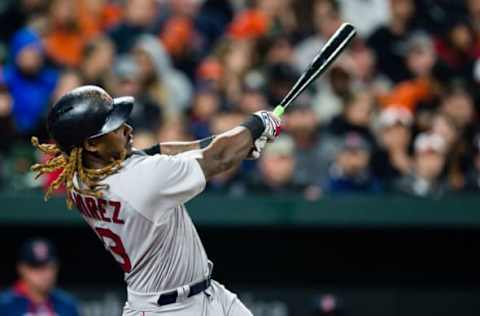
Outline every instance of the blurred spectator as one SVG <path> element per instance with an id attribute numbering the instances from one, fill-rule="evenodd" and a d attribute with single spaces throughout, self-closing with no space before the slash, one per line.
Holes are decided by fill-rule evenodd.
<path id="1" fill-rule="evenodd" d="M 89 39 L 99 35 L 110 28 L 119 23 L 122 17 L 122 11 L 120 6 L 116 2 L 108 0 L 73 0 L 77 2 L 78 10 L 78 18 L 83 30 Z"/>
<path id="2" fill-rule="evenodd" d="M 10 61 L 3 70 L 3 80 L 9 91 L 12 97 L 13 101 L 12 115 L 14 120 L 16 130 L 21 134 L 27 134 L 37 128 L 50 100 L 58 79 L 58 75 L 56 71 L 48 67 L 44 63 L 44 50 L 39 36 L 33 29 L 25 28 L 17 32 L 13 37 L 10 48 Z"/>
<path id="3" fill-rule="evenodd" d="M 161 128 L 158 132 L 158 143 L 170 141 L 186 141 L 193 140 L 192 134 L 191 136 L 188 131 L 188 126 L 185 120 L 180 116 L 172 116 L 162 122 Z"/>
<path id="4" fill-rule="evenodd" d="M 20 248 L 17 266 L 17 270 L 19 278 L 13 287 L 0 295 L 0 315 L 5 316 L 30 315 L 32 316 L 49 315 L 75 316 L 79 315 L 76 303 L 68 294 L 55 288 L 58 272 L 59 264 L 55 248 L 50 242 L 44 239 L 31 239 L 24 243 Z"/>
<path id="5" fill-rule="evenodd" d="M 427 34 L 417 33 L 410 37 L 406 45 L 406 52 L 405 63 L 412 78 L 401 82 L 395 86 L 389 94 L 383 98 L 384 105 L 395 104 L 401 106 L 412 112 L 414 112 L 418 104 L 422 102 L 426 102 L 431 100 L 433 96 L 433 86 L 436 84 L 433 76 L 433 70 L 436 60 L 436 56 L 432 41 Z"/>
<path id="6" fill-rule="evenodd" d="M 338 28 L 341 25 L 342 21 L 340 17 L 340 8 L 337 0 L 313 0 L 312 19 L 314 27 L 314 34 L 298 44 L 295 50 L 295 65 L 298 71 L 302 71 L 303 72 L 313 59 L 318 52 L 318 49 L 324 45 L 326 41 Z"/>
<path id="7" fill-rule="evenodd" d="M 240 164 L 228 170 L 227 171 L 212 178 L 207 185 L 207 190 L 214 192 L 236 197 L 244 195 L 246 191 L 246 176 L 252 167 L 252 161 L 245 161 Z M 232 112 L 230 113 L 216 114 L 211 120 L 209 129 L 211 130 L 212 135 L 217 135 L 237 126 L 245 120 L 245 115 L 238 113 Z"/>
<path id="8" fill-rule="evenodd" d="M 150 148 L 158 143 L 157 139 L 155 134 L 149 131 L 140 129 L 135 131 L 135 134 L 133 140 L 133 146 L 134 148 L 142 150 L 143 149 Z"/>
<path id="9" fill-rule="evenodd" d="M 473 74 L 472 69 L 475 61 L 480 55 L 480 44 L 476 33 L 466 17 L 462 17 L 458 18 L 453 18 L 449 19 L 448 24 L 444 33 L 444 36 L 437 39 L 436 44 L 436 49 L 441 60 L 444 61 L 449 68 L 452 76 L 459 78 L 464 78 L 470 82 L 473 78 Z"/>
<path id="10" fill-rule="evenodd" d="M 228 28 L 228 33 L 230 37 L 236 40 L 256 39 L 266 35 L 269 29 L 271 21 L 269 19 L 268 12 L 257 8 L 253 8 L 242 11 L 236 15 L 231 23 Z M 260 3 L 263 1 L 256 1 Z"/>
<path id="11" fill-rule="evenodd" d="M 342 142 L 334 160 L 329 170 L 329 174 L 326 182 L 324 186 L 324 190 L 329 193 L 378 193 L 381 189 L 379 182 L 370 171 L 371 145 L 359 134 L 350 132 L 343 137 Z"/>
<path id="12" fill-rule="evenodd" d="M 261 56 L 262 63 L 274 64 L 281 63 L 286 63 L 290 64 L 294 61 L 293 48 L 292 42 L 288 36 L 284 35 L 272 35 L 267 37 L 266 37 L 259 40 L 257 45 L 259 53 Z"/>
<path id="13" fill-rule="evenodd" d="M 240 99 L 245 75 L 252 69 L 256 59 L 255 42 L 247 39 L 234 40 L 230 39 L 225 39 L 219 43 L 217 51 L 219 62 L 222 68 L 222 75 L 220 83 L 221 90 L 227 102 L 227 106 L 238 103 Z"/>
<path id="14" fill-rule="evenodd" d="M 82 85 L 83 81 L 80 73 L 73 69 L 69 69 L 63 71 L 60 75 L 57 85 L 53 93 L 52 98 L 52 103 L 56 102 L 64 95 L 71 90 Z"/>
<path id="15" fill-rule="evenodd" d="M 291 88 L 295 82 L 298 78 L 298 73 L 290 64 L 286 63 L 278 63 L 269 65 L 266 70 L 267 84 L 267 92 L 268 102 L 270 105 L 274 105 L 279 104 Z"/>
<path id="16" fill-rule="evenodd" d="M 402 177 L 395 183 L 396 191 L 414 196 L 423 197 L 432 197 L 436 198 L 440 197 L 447 192 L 448 185 L 442 180 L 442 172 L 444 168 L 446 160 L 446 145 L 445 141 L 440 135 L 429 133 L 422 133 L 417 136 L 414 143 L 414 158 L 413 167 L 409 174 Z"/>
<path id="17" fill-rule="evenodd" d="M 109 76 L 112 68 L 114 57 L 114 46 L 112 41 L 106 37 L 99 37 L 87 43 L 83 50 L 82 63 L 80 69 L 83 79 L 86 83 L 100 86 L 105 88 L 108 87 Z"/>
<path id="18" fill-rule="evenodd" d="M 237 109 L 241 112 L 245 114 L 250 114 L 255 112 L 261 110 L 268 108 L 269 106 L 265 93 L 265 86 L 264 77 L 260 73 L 256 72 L 249 72 L 245 77 L 243 88 L 243 91 L 241 95 Z"/>
<path id="19" fill-rule="evenodd" d="M 140 66 L 132 55 L 126 55 L 124 56 L 120 56 L 116 59 L 113 70 L 113 78 L 111 82 L 112 87 L 111 90 L 114 96 L 131 96 L 135 97 L 135 105 L 131 113 L 128 121 L 135 129 L 148 131 L 152 133 L 156 133 L 160 127 L 163 116 L 162 110 L 159 104 L 154 101 L 150 96 L 142 91 L 141 80 L 141 73 Z"/>
<path id="20" fill-rule="evenodd" d="M 295 157 L 296 163 L 294 177 L 294 182 L 301 187 L 309 187 L 313 190 L 320 187 L 320 185 L 326 181 L 329 165 L 333 160 L 338 147 L 338 142 L 331 138 L 327 137 L 319 127 L 317 118 L 311 106 L 311 100 L 306 93 L 297 98 L 294 104 L 290 107 L 283 120 L 283 128 L 293 139 L 295 143 Z"/>
<path id="21" fill-rule="evenodd" d="M 8 187 L 6 185 L 8 182 L 5 175 L 6 163 L 8 152 L 15 140 L 15 132 L 11 115 L 12 105 L 12 99 L 6 88 L 0 85 L 0 138 L 3 140 L 0 143 L 0 190 Z"/>
<path id="22" fill-rule="evenodd" d="M 465 180 L 464 173 L 468 167 L 468 165 L 465 160 L 467 156 L 467 141 L 462 136 L 461 131 L 450 116 L 440 113 L 434 116 L 432 123 L 432 132 L 439 135 L 444 139 L 446 155 L 445 171 L 450 189 L 458 190 L 462 189 L 465 184 Z"/>
<path id="23" fill-rule="evenodd" d="M 195 23 L 194 18 L 199 9 L 200 3 L 195 0 L 169 0 L 169 16 L 163 23 L 162 29 L 159 35 L 165 49 L 171 57 L 176 68 L 185 72 L 189 77 L 193 77 L 194 68 L 198 57 L 201 44 L 198 39 L 195 30 Z"/>
<path id="24" fill-rule="evenodd" d="M 195 18 L 195 28 L 200 34 L 204 54 L 209 51 L 218 39 L 222 36 L 224 31 L 234 16 L 234 9 L 230 1 L 218 0 L 205 0 L 201 6 L 197 16 Z"/>
<path id="25" fill-rule="evenodd" d="M 473 97 L 463 85 L 459 84 L 452 84 L 451 86 L 446 88 L 445 93 L 440 101 L 439 110 L 451 118 L 460 130 L 460 134 L 463 136 L 471 137 L 473 126 L 477 117 L 476 115 L 476 111 Z"/>
<path id="26" fill-rule="evenodd" d="M 375 176 L 382 180 L 385 188 L 389 188 L 393 181 L 399 177 L 406 174 L 411 170 L 412 162 L 409 153 L 409 148 L 411 137 L 411 128 L 413 119 L 410 112 L 401 107 L 391 106 L 382 111 L 379 116 L 378 129 L 376 134 L 379 147 L 373 156 L 372 166 Z"/>
<path id="27" fill-rule="evenodd" d="M 0 156 L 8 150 L 14 141 L 15 137 L 15 130 L 13 121 L 12 114 L 13 101 L 11 96 L 6 87 L 0 85 L 0 137 L 2 140 L 0 143 Z"/>
<path id="28" fill-rule="evenodd" d="M 295 146 L 293 140 L 287 135 L 282 135 L 273 143 L 267 145 L 258 163 L 258 172 L 254 172 L 251 180 L 249 184 L 249 189 L 253 192 L 264 194 L 269 193 L 274 193 L 278 194 L 283 193 L 289 193 L 299 192 L 300 188 L 294 184 L 293 179 L 295 164 L 295 158 L 294 154 Z"/>
<path id="29" fill-rule="evenodd" d="M 330 123 L 331 120 L 342 112 L 344 100 L 352 93 L 352 74 L 347 71 L 344 67 L 338 66 L 333 66 L 326 76 L 326 79 L 314 96 L 313 105 L 316 115 L 322 125 L 326 125 Z"/>
<path id="30" fill-rule="evenodd" d="M 369 36 L 377 27 L 388 22 L 389 14 L 389 0 L 339 0 L 343 19 L 353 24 L 357 30 L 360 36 L 364 38 Z"/>
<path id="31" fill-rule="evenodd" d="M 124 7 L 124 15 L 123 20 L 109 31 L 109 35 L 115 45 L 116 51 L 117 53 L 122 54 L 126 53 L 132 49 L 139 37 L 146 33 L 156 33 L 155 26 L 156 28 L 157 8 L 157 0 L 126 0 Z"/>
<path id="32" fill-rule="evenodd" d="M 379 70 L 374 52 L 363 40 L 357 38 L 350 46 L 349 55 L 345 55 L 341 61 L 343 62 L 345 70 L 349 72 L 352 77 L 352 82 L 351 86 L 356 89 L 360 88 L 370 90 L 376 98 L 377 97 L 386 94 L 391 87 L 391 82 L 383 75 L 379 71 Z"/>
<path id="33" fill-rule="evenodd" d="M 166 114 L 176 114 L 184 110 L 189 106 L 192 95 L 192 87 L 187 77 L 182 73 L 173 68 L 170 57 L 159 40 L 151 35 L 142 35 L 138 40 L 134 48 L 134 53 L 140 68 L 140 82 L 152 98 L 159 104 L 164 107 Z"/>
<path id="34" fill-rule="evenodd" d="M 368 39 L 368 45 L 375 51 L 378 67 L 378 69 L 392 81 L 396 83 L 408 79 L 409 75 L 408 71 L 403 61 L 406 51 L 406 42 L 413 28 L 412 22 L 415 14 L 415 4 L 413 0 L 389 0 L 390 6 L 390 19 L 388 23 L 376 29 Z"/>
<path id="35" fill-rule="evenodd" d="M 372 95 L 367 91 L 359 91 L 348 96 L 345 100 L 343 111 L 341 114 L 333 118 L 327 127 L 326 131 L 331 135 L 335 137 L 342 137 L 350 132 L 354 132 L 360 134 L 371 146 L 375 146 L 375 139 L 370 130 L 370 125 L 374 108 L 374 101 Z"/>
<path id="36" fill-rule="evenodd" d="M 209 87 L 205 85 L 205 87 L 199 89 L 195 95 L 191 111 L 191 128 L 193 136 L 197 139 L 201 139 L 209 136 L 212 134 L 210 130 L 210 121 L 219 111 L 221 106 L 219 97 L 217 93 Z"/>
<path id="37" fill-rule="evenodd" d="M 83 49 L 88 39 L 87 35 L 79 21 L 78 16 L 78 1 L 73 1 L 53 0 L 50 5 L 50 13 L 49 15 L 50 31 L 45 39 L 45 47 L 47 55 L 57 64 L 63 66 L 75 67 L 80 65 L 82 56 Z"/>
<path id="38" fill-rule="evenodd" d="M 0 30 L 0 42 L 8 43 L 15 32 L 27 24 L 28 20 L 34 15 L 43 13 L 47 8 L 49 0 L 19 0 L 17 1 L 11 1 L 7 4 L 7 8 L 2 12 L 0 14 L 0 21 L 2 21 L 2 27 Z"/>

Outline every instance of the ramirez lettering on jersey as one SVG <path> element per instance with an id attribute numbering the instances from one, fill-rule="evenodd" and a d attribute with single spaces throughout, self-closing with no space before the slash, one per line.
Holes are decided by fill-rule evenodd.
<path id="1" fill-rule="evenodd" d="M 78 193 L 72 192 L 72 199 L 75 203 L 80 213 L 87 217 L 105 222 L 111 222 L 115 224 L 125 224 L 124 220 L 120 218 L 121 202 L 92 197 L 90 196 L 84 197 Z"/>

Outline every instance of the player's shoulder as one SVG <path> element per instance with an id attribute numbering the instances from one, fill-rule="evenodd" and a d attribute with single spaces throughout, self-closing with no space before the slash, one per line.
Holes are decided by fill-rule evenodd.
<path id="1" fill-rule="evenodd" d="M 145 167 L 150 166 L 155 166 L 164 164 L 167 168 L 167 165 L 176 161 L 181 161 L 194 157 L 191 155 L 180 154 L 176 155 L 168 155 L 160 154 L 148 155 L 140 151 L 138 152 L 134 152 L 129 158 L 125 160 L 124 165 L 126 171 L 133 169 Z"/>

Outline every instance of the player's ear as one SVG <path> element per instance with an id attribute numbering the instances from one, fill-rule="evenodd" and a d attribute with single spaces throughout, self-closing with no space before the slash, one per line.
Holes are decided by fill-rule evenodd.
<path id="1" fill-rule="evenodd" d="M 98 139 L 86 139 L 83 144 L 83 146 L 87 151 L 92 152 L 98 152 L 99 150 L 99 144 Z"/>

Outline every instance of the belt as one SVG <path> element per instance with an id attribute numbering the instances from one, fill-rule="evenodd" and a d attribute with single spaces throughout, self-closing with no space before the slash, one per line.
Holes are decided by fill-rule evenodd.
<path id="1" fill-rule="evenodd" d="M 191 297 L 200 293 L 206 290 L 211 284 L 211 280 L 210 276 L 206 279 L 186 286 L 180 287 L 175 290 L 163 293 L 160 295 L 156 303 L 161 306 L 171 304 L 177 302 L 177 299 L 182 296 Z"/>

